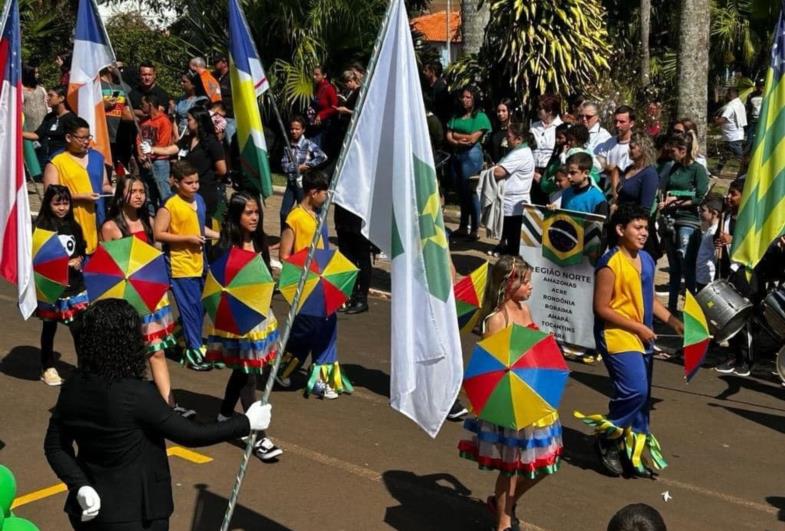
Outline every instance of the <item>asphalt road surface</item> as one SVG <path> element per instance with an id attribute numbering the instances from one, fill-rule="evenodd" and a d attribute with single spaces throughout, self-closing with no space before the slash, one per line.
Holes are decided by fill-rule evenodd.
<path id="1" fill-rule="evenodd" d="M 448 422 L 433 441 L 413 423 L 388 407 L 390 303 L 372 298 L 370 313 L 339 317 L 340 359 L 357 392 L 331 401 L 304 398 L 300 391 L 275 391 L 271 436 L 285 451 L 277 463 L 266 464 L 252 458 L 232 528 L 248 530 L 488 530 L 492 523 L 483 501 L 491 492 L 496 476 L 457 456 L 456 445 L 462 433 L 461 424 Z M 785 487 L 783 481 L 785 434 L 785 390 L 763 366 L 749 378 L 723 376 L 704 368 L 689 385 L 684 383 L 678 362 L 655 361 L 653 427 L 670 465 L 656 480 L 609 478 L 600 473 L 587 428 L 573 418 L 571 411 L 605 412 L 608 383 L 604 367 L 570 363 L 572 373 L 561 408 L 566 454 L 560 472 L 542 482 L 524 497 L 517 510 L 525 529 L 572 530 L 603 530 L 614 511 L 629 503 L 646 502 L 662 512 L 670 530 L 785 530 Z M 2 328 L 0 375 L 0 461 L 15 472 L 21 499 L 15 513 L 33 521 L 44 531 L 69 529 L 62 507 L 66 495 L 49 488 L 59 483 L 45 461 L 41 443 L 58 391 L 38 381 L 40 323 L 35 318 L 25 323 L 17 314 L 12 287 L 0 286 L 0 321 Z M 170 528 L 175 531 L 217 531 L 243 450 L 230 443 L 199 449 L 195 460 L 171 456 L 175 505 Z M 210 422 L 215 418 L 229 372 L 217 370 L 205 373 L 190 372 L 172 361 L 169 366 L 179 403 L 197 409 L 199 422 Z M 69 333 L 61 328 L 55 346 L 60 355 L 58 368 L 66 378 L 76 361 Z M 467 356 L 476 337 L 463 336 L 464 352 Z M 276 295 L 275 309 L 282 318 L 286 307 Z M 673 499 L 666 502 L 662 495 L 667 491 Z M 303 385 L 303 374 L 294 381 Z"/>

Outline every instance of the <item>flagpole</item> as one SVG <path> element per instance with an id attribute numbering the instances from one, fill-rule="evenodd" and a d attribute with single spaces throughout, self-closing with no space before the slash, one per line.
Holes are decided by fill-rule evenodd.
<path id="1" fill-rule="evenodd" d="M 317 225 L 302 270 L 283 331 L 280 335 L 272 368 L 269 373 L 261 399 L 262 404 L 267 404 L 274 384 L 274 380 L 280 365 L 284 349 L 288 341 L 294 319 L 298 311 L 299 303 L 321 233 L 322 226 L 326 223 L 326 217 L 330 207 L 338 179 L 345 163 L 345 158 L 351 138 L 356 128 L 356 123 L 360 113 L 355 111 L 352 116 L 349 130 L 343 141 L 342 148 L 330 185 L 327 198 L 317 219 Z M 231 520 L 257 436 L 257 432 L 253 430 L 248 438 L 239 469 L 230 496 L 220 531 L 228 531 Z M 368 74 L 368 80 L 373 76 L 384 36 L 389 25 L 394 4 L 400 0 L 391 0 L 388 6 L 382 26 L 376 40 L 369 63 Z M 368 82 L 361 86 L 358 100 L 357 109 L 361 109 L 364 103 L 367 90 Z"/>

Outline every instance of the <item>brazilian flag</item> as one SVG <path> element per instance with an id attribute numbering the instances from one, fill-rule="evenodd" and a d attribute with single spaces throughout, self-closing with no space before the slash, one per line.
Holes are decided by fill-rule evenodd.
<path id="1" fill-rule="evenodd" d="M 732 260 L 741 264 L 750 270 L 761 260 L 770 244 L 783 233 L 785 226 L 785 74 L 785 21 L 782 10 L 774 34 L 774 39 L 771 54 L 771 64 L 767 74 L 756 139 L 745 183 L 731 251 Z"/>
<path id="2" fill-rule="evenodd" d="M 578 265 L 583 261 L 584 239 L 584 222 L 582 218 L 558 211 L 545 211 L 542 229 L 542 249 L 543 257 L 560 266 Z"/>

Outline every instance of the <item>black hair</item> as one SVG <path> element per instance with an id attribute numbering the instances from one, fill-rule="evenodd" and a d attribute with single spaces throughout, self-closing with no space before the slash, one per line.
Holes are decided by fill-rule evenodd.
<path id="1" fill-rule="evenodd" d="M 642 219 L 649 220 L 650 216 L 649 210 L 636 203 L 621 203 L 615 213 L 611 216 L 610 223 L 611 228 L 620 225 L 626 227 L 629 223 L 635 220 Z"/>
<path id="2" fill-rule="evenodd" d="M 131 189 L 134 183 L 139 182 L 144 186 L 144 191 L 146 199 L 145 203 L 141 208 L 137 209 L 137 214 L 143 226 L 147 239 L 148 243 L 152 244 L 154 240 L 152 226 L 151 226 L 146 203 L 149 196 L 148 188 L 143 179 L 137 175 L 132 174 L 128 174 L 118 182 L 115 191 L 109 210 L 107 217 L 107 221 L 114 221 L 124 238 L 131 235 L 129 228 L 124 215 L 124 207 L 130 197 Z"/>
<path id="3" fill-rule="evenodd" d="M 48 89 L 48 90 L 56 93 L 61 97 L 66 98 L 67 96 L 68 91 L 68 87 L 64 85 L 58 85 L 56 86 Z"/>
<path id="4" fill-rule="evenodd" d="M 498 101 L 497 106 L 502 105 L 506 107 L 511 118 L 514 111 L 514 104 L 511 98 L 505 97 L 503 97 Z"/>
<path id="5" fill-rule="evenodd" d="M 622 105 L 616 108 L 614 112 L 614 116 L 621 114 L 628 114 L 630 121 L 635 121 L 636 119 L 635 112 L 633 108 L 627 105 Z"/>
<path id="6" fill-rule="evenodd" d="M 741 178 L 736 178 L 738 179 L 735 179 L 729 183 L 729 191 L 732 190 L 739 191 L 737 192 L 743 193 L 745 179 Z"/>
<path id="7" fill-rule="evenodd" d="M 93 302 L 88 309 L 81 313 L 73 325 L 78 364 L 79 368 L 84 372 L 102 377 L 109 383 L 126 378 L 141 379 L 145 377 L 146 367 L 145 345 L 142 337 L 141 320 L 137 312 L 127 301 L 120 299 L 106 299 Z"/>
<path id="8" fill-rule="evenodd" d="M 178 182 L 188 176 L 196 174 L 198 175 L 198 171 L 186 160 L 178 160 L 173 162 L 171 166 L 172 174 L 173 179 Z"/>
<path id="9" fill-rule="evenodd" d="M 328 177 L 323 171 L 311 171 L 303 175 L 303 181 L 302 185 L 304 193 L 307 195 L 310 191 L 315 190 L 319 191 L 328 190 L 330 182 Z"/>
<path id="10" fill-rule="evenodd" d="M 207 97 L 206 91 L 202 82 L 201 78 L 199 74 L 191 70 L 187 70 L 181 75 L 187 78 L 194 87 L 194 91 L 196 96 Z"/>
<path id="11" fill-rule="evenodd" d="M 155 66 L 152 62 L 146 61 L 143 62 L 138 65 L 138 70 L 140 73 L 142 68 L 150 68 L 154 70 L 155 72 L 156 68 Z"/>
<path id="12" fill-rule="evenodd" d="M 572 125 L 570 123 L 564 122 L 556 126 L 555 133 L 556 134 L 564 133 L 566 135 L 567 131 L 571 130 Z"/>
<path id="13" fill-rule="evenodd" d="M 593 165 L 593 158 L 588 154 L 584 152 L 578 152 L 571 155 L 566 159 L 565 164 L 569 166 L 569 165 L 574 164 L 578 166 L 581 171 L 588 171 L 592 169 Z"/>
<path id="14" fill-rule="evenodd" d="M 292 124 L 290 123 L 296 122 L 300 123 L 303 129 L 307 129 L 308 123 L 305 117 L 299 114 L 297 114 L 292 117 L 289 121 L 290 125 Z"/>
<path id="15" fill-rule="evenodd" d="M 682 163 L 683 166 L 687 166 L 694 161 L 692 153 L 693 147 L 694 132 L 688 131 L 684 134 L 672 134 L 668 140 L 668 144 L 672 147 L 681 149 L 685 149 L 685 156 L 687 159 L 687 163 Z"/>
<path id="16" fill-rule="evenodd" d="M 577 145 L 581 146 L 585 146 L 589 142 L 590 136 L 589 130 L 585 125 L 579 124 L 575 124 L 569 128 L 566 134 L 568 139 L 572 139 L 576 141 Z"/>
<path id="17" fill-rule="evenodd" d="M 250 235 L 256 252 L 261 252 L 266 263 L 270 264 L 268 250 L 266 243 L 266 235 L 263 229 L 263 212 L 260 204 L 258 198 L 247 192 L 241 191 L 234 194 L 229 200 L 227 207 L 221 226 L 221 232 L 218 247 L 222 249 L 229 249 L 234 246 L 241 246 L 243 242 L 243 230 L 240 223 L 241 217 L 248 203 L 252 201 L 256 204 L 259 209 L 259 220 L 256 231 Z"/>
<path id="18" fill-rule="evenodd" d="M 200 141 L 211 135 L 215 137 L 216 135 L 215 128 L 213 124 L 211 116 L 208 110 L 204 107 L 200 105 L 196 105 L 188 110 L 188 114 L 190 114 L 197 123 L 197 136 Z"/>
<path id="19" fill-rule="evenodd" d="M 22 64 L 22 68 L 21 77 L 22 85 L 29 88 L 36 88 L 39 83 L 36 73 L 36 68 L 27 64 Z"/>
<path id="20" fill-rule="evenodd" d="M 84 128 L 89 130 L 89 123 L 84 119 L 74 114 L 70 114 L 72 115 L 65 116 L 62 120 L 64 134 L 68 134 L 73 135 L 80 129 Z"/>
<path id="21" fill-rule="evenodd" d="M 667 531 L 667 527 L 660 513 L 654 508 L 646 504 L 640 503 L 628 505 L 619 510 L 611 519 L 608 524 L 607 531 Z"/>
<path id="22" fill-rule="evenodd" d="M 73 201 L 69 189 L 65 186 L 57 184 L 51 184 L 46 189 L 41 204 L 41 208 L 36 220 L 35 226 L 46 230 L 57 231 L 58 227 L 65 223 L 72 223 L 78 227 L 73 214 Z M 61 200 L 64 199 L 68 200 L 72 204 L 64 218 L 59 218 L 51 211 L 51 204 L 53 200 Z"/>
<path id="23" fill-rule="evenodd" d="M 160 108 L 164 104 L 161 100 L 161 96 L 154 92 L 150 92 L 142 95 L 142 100 L 145 101 L 151 105 L 156 108 Z"/>
<path id="24" fill-rule="evenodd" d="M 443 67 L 440 61 L 430 61 L 425 64 L 423 68 L 424 70 L 427 69 L 432 71 L 437 77 L 441 77 L 443 71 Z"/>
<path id="25" fill-rule="evenodd" d="M 476 116 L 480 110 L 481 100 L 480 92 L 478 88 L 474 85 L 466 85 L 461 89 L 460 94 L 462 98 L 463 92 L 468 92 L 472 95 L 473 101 L 473 108 L 471 112 L 472 117 Z"/>

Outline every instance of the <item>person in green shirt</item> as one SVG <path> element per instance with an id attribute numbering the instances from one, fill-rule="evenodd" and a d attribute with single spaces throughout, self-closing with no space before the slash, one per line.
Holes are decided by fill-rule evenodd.
<path id="1" fill-rule="evenodd" d="M 662 186 L 664 198 L 659 205 L 659 211 L 665 219 L 666 226 L 673 226 L 672 237 L 666 244 L 670 273 L 668 309 L 676 312 L 682 276 L 687 288 L 695 293 L 695 269 L 697 254 L 697 240 L 692 237 L 693 233 L 701 227 L 697 208 L 708 191 L 708 176 L 704 167 L 692 158 L 692 147 L 694 140 L 694 133 L 690 131 L 683 135 L 673 135 L 669 140 L 671 156 L 674 162 L 670 172 L 663 181 Z"/>
<path id="2" fill-rule="evenodd" d="M 476 88 L 469 86 L 462 90 L 460 100 L 462 110 L 448 121 L 446 139 L 453 152 L 451 167 L 453 175 L 453 184 L 458 192 L 460 200 L 460 225 L 456 234 L 476 240 L 478 237 L 478 226 L 480 214 L 480 206 L 479 197 L 475 192 L 475 184 L 470 179 L 482 171 L 483 159 L 483 152 L 481 144 L 484 135 L 491 130 L 491 124 L 487 115 L 477 108 L 479 101 L 479 94 Z"/>

